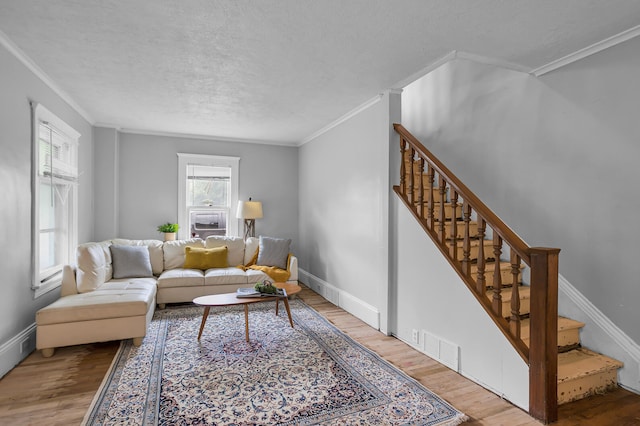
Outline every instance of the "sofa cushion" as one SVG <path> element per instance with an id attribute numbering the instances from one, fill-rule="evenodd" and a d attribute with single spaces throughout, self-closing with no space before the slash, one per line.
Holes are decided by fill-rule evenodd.
<path id="1" fill-rule="evenodd" d="M 228 251 L 226 246 L 213 248 L 196 248 L 187 246 L 185 249 L 185 256 L 184 269 L 197 269 L 206 270 L 212 268 L 224 268 L 228 267 L 227 254 Z"/>
<path id="2" fill-rule="evenodd" d="M 232 236 L 214 236 L 216 235 L 207 237 L 204 245 L 208 248 L 213 248 L 226 246 L 228 249 L 228 256 L 227 254 L 228 265 L 233 266 L 241 265 L 244 263 L 245 243 L 242 237 Z"/>
<path id="3" fill-rule="evenodd" d="M 229 284 L 247 285 L 247 276 L 245 271 L 236 267 L 229 267 L 227 268 L 216 268 L 205 271 L 205 285 L 211 286 Z"/>
<path id="4" fill-rule="evenodd" d="M 124 280 L 117 282 L 112 281 L 94 291 L 62 297 L 55 302 L 39 310 L 36 314 L 36 324 L 41 325 L 63 323 L 146 315 L 149 305 L 154 303 L 156 294 L 155 279 L 151 278 L 140 278 L 142 279 Z"/>
<path id="5" fill-rule="evenodd" d="M 157 284 L 158 288 L 167 287 L 181 287 L 204 286 L 204 273 L 202 270 L 177 268 L 166 270 L 159 276 Z"/>
<path id="6" fill-rule="evenodd" d="M 164 261 L 164 271 L 183 267 L 185 258 L 185 246 L 205 248 L 204 241 L 199 238 L 193 238 L 193 239 L 169 241 L 163 243 Z"/>
<path id="7" fill-rule="evenodd" d="M 157 276 L 163 271 L 164 267 L 163 242 L 159 240 L 149 239 L 151 240 L 140 240 L 118 239 L 114 239 L 111 241 L 113 245 L 143 246 L 148 248 L 151 266 L 153 274 Z"/>
<path id="8" fill-rule="evenodd" d="M 249 285 L 254 285 L 259 282 L 261 282 L 265 280 L 271 280 L 269 276 L 265 273 L 263 271 L 251 269 L 247 269 L 246 271 L 247 283 Z"/>
<path id="9" fill-rule="evenodd" d="M 84 293 L 96 290 L 105 282 L 112 278 L 111 259 L 111 255 L 109 247 L 112 244 L 108 241 L 103 242 L 93 242 L 81 244 L 76 248 L 76 262 L 77 266 L 76 277 L 77 288 L 79 293 Z"/>
<path id="10" fill-rule="evenodd" d="M 243 264 L 247 266 L 256 260 L 259 246 L 259 237 L 249 237 L 245 242 L 245 253 L 244 260 Z"/>
<path id="11" fill-rule="evenodd" d="M 112 259 L 113 279 L 143 277 L 149 277 L 153 276 L 148 247 L 143 246 L 111 245 L 110 248 Z"/>
<path id="12" fill-rule="evenodd" d="M 287 269 L 287 261 L 290 249 L 291 239 L 283 239 L 259 236 L 259 247 L 258 256 L 256 264 L 262 266 L 274 266 L 283 269 Z"/>

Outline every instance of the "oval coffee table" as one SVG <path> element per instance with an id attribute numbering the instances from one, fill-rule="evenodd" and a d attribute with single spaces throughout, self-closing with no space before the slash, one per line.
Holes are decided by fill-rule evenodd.
<path id="1" fill-rule="evenodd" d="M 276 300 L 276 316 L 278 312 L 279 301 L 281 298 L 284 302 L 290 324 L 292 328 L 294 327 L 291 315 L 287 296 L 295 294 L 301 291 L 301 286 L 291 283 L 274 283 L 276 287 L 285 290 L 286 296 L 245 297 L 241 298 L 237 297 L 235 293 L 229 293 L 203 296 L 193 299 L 193 303 L 197 305 L 204 306 L 204 312 L 198 335 L 198 340 L 200 340 L 211 307 L 218 306 L 244 305 L 245 323 L 245 333 L 246 341 L 249 342 L 249 329 L 248 306 L 250 304 Z"/>

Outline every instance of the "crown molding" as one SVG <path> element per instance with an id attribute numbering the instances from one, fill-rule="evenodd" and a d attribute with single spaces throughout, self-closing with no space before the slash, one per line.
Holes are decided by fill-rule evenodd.
<path id="1" fill-rule="evenodd" d="M 382 98 L 383 94 L 379 94 L 357 107 L 347 113 L 319 130 L 313 133 L 295 145 L 297 146 L 301 146 L 313 140 L 344 122 L 366 109 L 380 101 Z"/>
<path id="2" fill-rule="evenodd" d="M 530 67 L 528 67 L 518 64 L 498 59 L 470 53 L 458 51 L 454 51 L 455 53 L 455 58 L 469 60 L 474 62 L 483 64 L 490 65 L 514 71 L 521 72 L 529 74 L 531 71 Z"/>
<path id="3" fill-rule="evenodd" d="M 391 87 L 396 87 L 403 88 L 429 73 L 448 62 L 456 58 L 456 51 L 451 51 L 442 57 L 418 71 L 399 81 Z"/>
<path id="4" fill-rule="evenodd" d="M 125 128 L 100 123 L 95 125 L 96 127 L 114 128 L 120 133 L 135 134 L 151 136 L 170 137 L 175 138 L 207 140 L 221 142 L 244 143 L 290 147 L 296 147 L 295 142 L 284 142 L 263 140 L 259 140 L 239 138 L 223 137 L 219 136 L 169 132 L 157 131 L 143 129 Z"/>
<path id="5" fill-rule="evenodd" d="M 395 84 L 393 87 L 405 87 L 410 84 L 445 64 L 456 59 L 461 59 L 512 70 L 518 72 L 529 73 L 531 72 L 530 68 L 517 64 L 493 58 L 461 51 L 453 50 L 429 65 L 420 70 Z"/>
<path id="6" fill-rule="evenodd" d="M 94 127 L 99 128 L 105 128 L 112 129 L 118 131 L 122 130 L 120 126 L 116 124 L 108 123 L 97 122 L 93 124 Z"/>
<path id="7" fill-rule="evenodd" d="M 620 33 L 579 50 L 531 71 L 531 74 L 538 77 L 577 61 L 594 54 L 640 35 L 640 25 L 638 25 Z"/>
<path id="8" fill-rule="evenodd" d="M 3 32 L 0 29 L 0 44 L 6 48 L 9 52 L 25 66 L 64 101 L 90 124 L 94 125 L 95 121 L 86 110 L 85 110 L 49 76 L 23 51 Z"/>

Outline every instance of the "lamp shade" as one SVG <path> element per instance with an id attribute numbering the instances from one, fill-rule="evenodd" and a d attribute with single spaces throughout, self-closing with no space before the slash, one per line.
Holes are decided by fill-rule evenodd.
<path id="1" fill-rule="evenodd" d="M 263 217 L 262 203 L 258 201 L 239 201 L 236 214 L 237 218 L 246 219 L 255 219 Z"/>

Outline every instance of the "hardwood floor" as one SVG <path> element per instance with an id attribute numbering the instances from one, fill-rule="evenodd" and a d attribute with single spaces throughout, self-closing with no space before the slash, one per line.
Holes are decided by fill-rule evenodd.
<path id="1" fill-rule="evenodd" d="M 76 425 L 80 423 L 104 376 L 118 347 L 118 341 L 98 344 L 84 345 L 58 349 L 52 358 L 45 359 L 36 351 L 0 380 L 0 425 Z M 515 426 L 540 424 L 525 412 L 440 364 L 395 338 L 383 335 L 305 287 L 299 295 L 302 299 L 350 336 L 414 378 L 470 417 L 466 425 L 496 425 Z M 614 426 L 640 425 L 640 396 L 621 389 L 602 395 L 598 395 L 560 407 L 560 419 L 555 425 L 564 426 L 590 425 L 599 426 Z"/>

